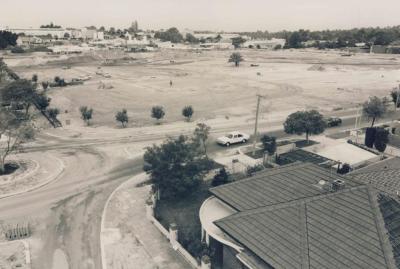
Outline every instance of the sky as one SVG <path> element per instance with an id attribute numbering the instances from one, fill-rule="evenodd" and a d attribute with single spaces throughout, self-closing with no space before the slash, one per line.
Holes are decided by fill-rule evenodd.
<path id="1" fill-rule="evenodd" d="M 314 30 L 335 29 L 347 29 L 359 27 L 400 25 L 400 0 L 273 0 L 18 0 L 0 0 L 0 28 L 7 26 L 14 28 L 19 27 L 30 27 L 34 28 L 50 22 L 67 27 L 101 26 L 121 28 L 128 28 L 133 21 L 137 20 L 141 29 L 164 29 L 174 26 L 180 29 L 226 31 L 247 31 L 266 30 L 270 31 L 306 29 Z"/>

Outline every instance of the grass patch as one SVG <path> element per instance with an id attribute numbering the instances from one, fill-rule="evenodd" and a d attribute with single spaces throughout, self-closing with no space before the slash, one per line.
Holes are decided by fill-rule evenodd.
<path id="1" fill-rule="evenodd" d="M 186 249 L 195 257 L 200 257 L 202 249 L 201 234 L 201 226 L 199 216 L 199 211 L 202 204 L 210 195 L 209 190 L 210 186 L 208 182 L 203 182 L 196 190 L 185 197 L 179 197 L 179 199 L 173 200 L 163 200 L 158 202 L 155 211 L 155 216 L 166 229 L 169 229 L 169 225 L 172 223 L 176 223 L 178 227 L 178 239 L 182 246 Z"/>

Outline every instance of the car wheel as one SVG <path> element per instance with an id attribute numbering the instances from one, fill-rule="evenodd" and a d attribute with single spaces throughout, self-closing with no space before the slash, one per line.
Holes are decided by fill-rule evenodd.
<path id="1" fill-rule="evenodd" d="M 244 139 L 243 138 L 242 143 L 246 143 L 247 141 L 248 140 Z"/>
<path id="2" fill-rule="evenodd" d="M 228 148 L 230 145 L 230 143 L 228 142 L 225 144 Z"/>

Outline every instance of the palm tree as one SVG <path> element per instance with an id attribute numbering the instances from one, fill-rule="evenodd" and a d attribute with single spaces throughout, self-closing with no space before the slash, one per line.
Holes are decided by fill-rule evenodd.
<path id="1" fill-rule="evenodd" d="M 236 67 L 238 67 L 240 63 L 240 62 L 244 61 L 244 60 L 240 53 L 236 52 L 235 52 L 233 53 L 232 53 L 230 57 L 228 62 L 234 62 Z"/>

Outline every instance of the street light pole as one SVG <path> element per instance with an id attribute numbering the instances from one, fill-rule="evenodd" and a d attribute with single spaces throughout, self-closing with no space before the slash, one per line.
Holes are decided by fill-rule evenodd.
<path id="1" fill-rule="evenodd" d="M 253 157 L 255 154 L 257 138 L 258 123 L 259 111 L 260 103 L 262 96 L 258 94 L 257 97 L 257 103 L 256 112 L 255 127 L 254 131 L 253 152 Z"/>

